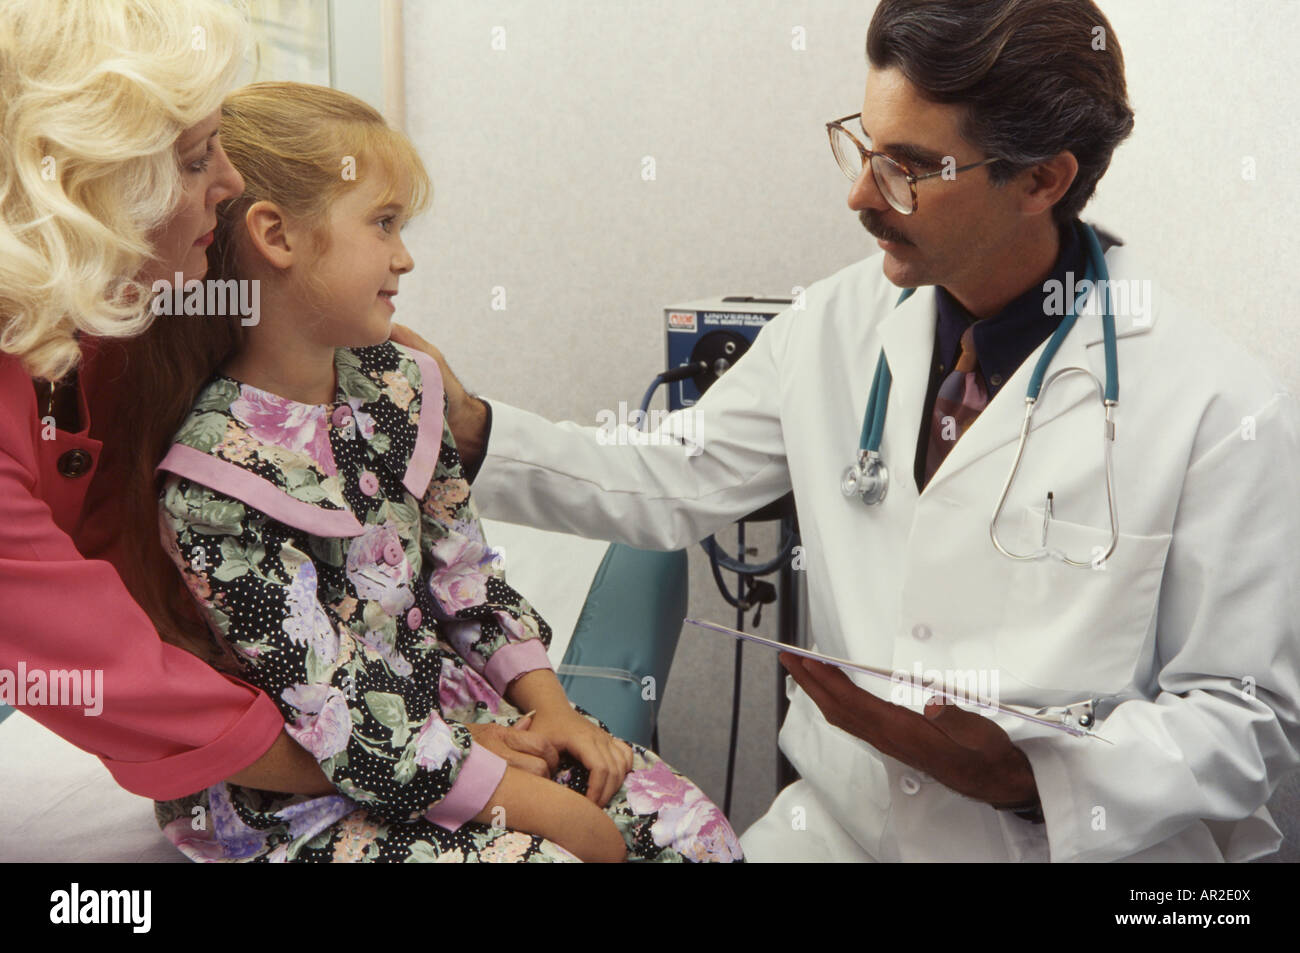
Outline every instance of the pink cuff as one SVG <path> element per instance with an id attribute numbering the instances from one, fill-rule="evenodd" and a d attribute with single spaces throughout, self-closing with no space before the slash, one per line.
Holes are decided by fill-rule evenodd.
<path id="1" fill-rule="evenodd" d="M 425 819 L 453 833 L 483 809 L 501 782 L 508 763 L 502 758 L 475 742 L 471 742 L 468 754 L 451 789 L 445 797 L 426 811 Z"/>
<path id="2" fill-rule="evenodd" d="M 553 668 L 541 639 L 531 638 L 524 641 L 511 643 L 496 651 L 488 661 L 483 674 L 497 693 L 504 696 L 507 686 L 521 675 L 533 670 Z"/>
<path id="3" fill-rule="evenodd" d="M 273 701 L 265 694 L 258 692 L 249 708 L 219 737 L 207 745 L 154 761 L 129 762 L 100 758 L 120 786 L 133 793 L 156 800 L 173 800 L 201 791 L 245 769 L 268 751 L 285 728 L 283 716 Z"/>

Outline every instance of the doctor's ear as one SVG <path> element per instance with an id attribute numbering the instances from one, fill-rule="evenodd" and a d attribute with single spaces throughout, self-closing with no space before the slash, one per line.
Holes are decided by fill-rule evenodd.
<path id="1" fill-rule="evenodd" d="M 1066 150 L 1046 161 L 1026 170 L 1021 174 L 1022 188 L 1021 212 L 1028 216 L 1038 215 L 1050 209 L 1063 198 L 1078 176 L 1079 162 L 1072 152 Z"/>
<path id="2" fill-rule="evenodd" d="M 278 206 L 271 202 L 263 200 L 255 203 L 248 208 L 244 216 L 244 224 L 250 240 L 251 248 L 276 269 L 287 269 L 293 262 L 293 257 L 298 238 L 298 230 L 292 226 L 289 219 Z"/>

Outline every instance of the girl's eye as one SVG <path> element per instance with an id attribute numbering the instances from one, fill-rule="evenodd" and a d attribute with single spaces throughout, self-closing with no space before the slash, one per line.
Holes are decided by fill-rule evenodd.
<path id="1" fill-rule="evenodd" d="M 387 216 L 380 219 L 379 223 L 382 229 L 387 233 L 392 233 L 392 226 L 395 221 L 395 216 Z"/>

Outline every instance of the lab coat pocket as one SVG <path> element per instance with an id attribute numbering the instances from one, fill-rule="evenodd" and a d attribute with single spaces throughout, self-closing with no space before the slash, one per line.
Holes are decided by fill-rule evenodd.
<path id="1" fill-rule="evenodd" d="M 1154 634 L 1154 619 L 1171 535 L 1147 536 L 1120 534 L 1114 552 L 1102 561 L 1111 539 L 1109 527 L 1084 525 L 1053 518 L 1049 526 L 1046 548 L 1078 561 L 1091 561 L 1087 569 L 1069 565 L 1053 554 L 1015 562 L 1000 556 L 1006 581 L 1005 611 L 997 637 L 998 667 L 1008 676 L 1030 687 L 1086 696 L 1120 691 L 1132 683 L 1146 645 Z M 1023 510 L 1012 552 L 1032 553 L 1042 546 L 1044 508 L 1040 506 Z"/>
<path id="2" fill-rule="evenodd" d="M 812 699 L 787 677 L 787 695 L 790 701 L 790 709 L 780 733 L 780 747 L 803 778 L 815 791 L 836 822 L 871 856 L 879 858 L 890 811 L 889 777 L 881 759 L 867 745 L 828 723 Z"/>

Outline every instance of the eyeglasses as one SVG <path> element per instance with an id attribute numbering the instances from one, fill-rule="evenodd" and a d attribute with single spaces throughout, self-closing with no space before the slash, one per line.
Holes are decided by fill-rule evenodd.
<path id="1" fill-rule="evenodd" d="M 856 182 L 868 161 L 871 166 L 874 180 L 881 193 L 893 208 L 903 215 L 915 214 L 918 204 L 916 186 L 917 182 L 943 175 L 947 169 L 919 175 L 913 173 L 901 162 L 883 153 L 866 148 L 842 123 L 861 117 L 859 113 L 826 123 L 832 149 L 839 165 L 849 179 Z M 952 170 L 952 174 L 961 172 L 1000 161 L 996 158 L 991 158 Z"/>

